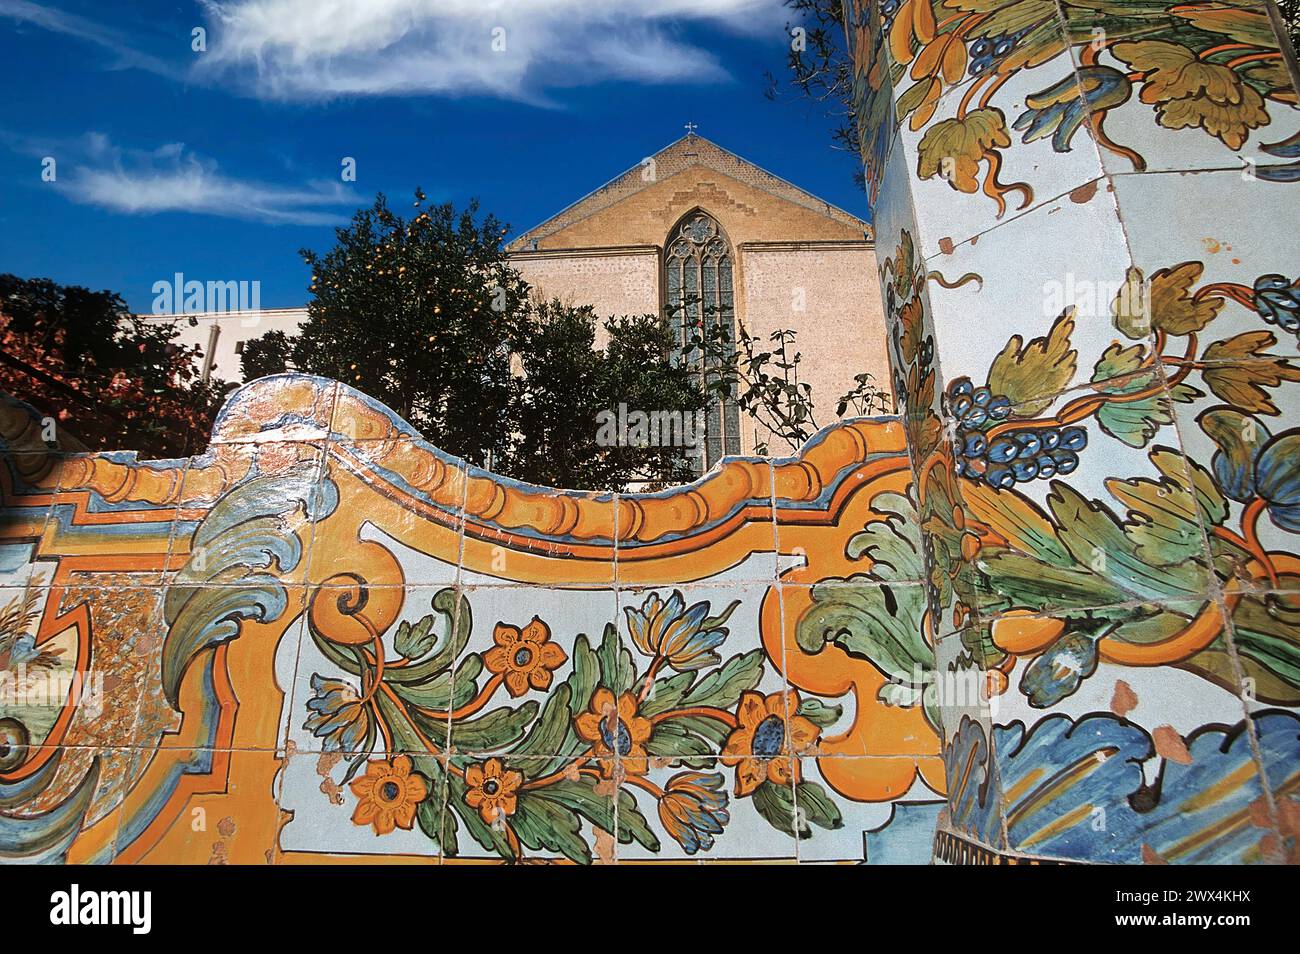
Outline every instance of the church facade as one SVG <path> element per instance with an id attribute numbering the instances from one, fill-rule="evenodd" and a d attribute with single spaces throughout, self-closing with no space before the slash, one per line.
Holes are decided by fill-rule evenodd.
<path id="1" fill-rule="evenodd" d="M 512 241 L 509 246 L 512 260 L 540 296 L 578 305 L 591 304 L 598 316 L 662 313 L 677 333 L 685 335 L 683 320 L 710 314 L 763 341 L 778 328 L 796 331 L 795 349 L 801 353 L 800 380 L 810 385 L 820 424 L 832 421 L 837 399 L 853 388 L 855 374 L 870 373 L 877 387 L 890 391 L 885 332 L 870 225 L 691 132 Z M 708 459 L 711 464 L 721 453 L 749 453 L 766 440 L 774 454 L 794 450 L 780 441 L 770 441 L 757 422 L 724 405 L 710 413 Z"/>

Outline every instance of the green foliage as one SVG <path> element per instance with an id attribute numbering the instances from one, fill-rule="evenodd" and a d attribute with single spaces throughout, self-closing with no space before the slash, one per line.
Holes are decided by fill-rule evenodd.
<path id="1" fill-rule="evenodd" d="M 294 340 L 288 357 L 296 369 L 343 380 L 392 407 L 434 444 L 479 464 L 486 463 L 492 451 L 507 445 L 512 427 L 509 412 L 515 382 L 510 373 L 510 354 L 522 346 L 527 333 L 526 283 L 508 263 L 501 240 L 506 228 L 492 215 L 479 217 L 476 203 L 459 212 L 449 203 L 424 207 L 425 196 L 416 190 L 416 215 L 409 221 L 391 211 L 382 193 L 370 209 L 359 210 L 348 227 L 336 230 L 337 244 L 323 256 L 304 249 L 301 254 L 313 271 L 308 320 Z M 256 357 L 282 345 L 272 340 Z"/>
<path id="2" fill-rule="evenodd" d="M 246 344 L 242 366 L 247 379 L 292 369 L 339 379 L 387 404 L 439 448 L 505 475 L 542 484 L 585 489 L 620 489 L 633 480 L 677 483 L 693 475 L 679 447 L 604 446 L 599 440 L 601 412 L 627 408 L 692 414 L 705 406 L 706 396 L 687 370 L 670 361 L 671 342 L 657 315 L 622 317 L 606 321 L 607 347 L 596 349 L 598 319 L 591 308 L 532 300 L 525 280 L 511 265 L 501 240 L 507 229 L 492 214 L 480 216 L 476 202 L 459 211 L 450 204 L 428 205 L 417 189 L 414 216 L 408 220 L 394 213 L 381 193 L 371 208 L 359 210 L 328 253 L 301 252 L 313 272 L 307 321 L 294 338 L 274 331 Z"/>
<path id="3" fill-rule="evenodd" d="M 249 380 L 283 372 L 293 366 L 294 339 L 289 338 L 283 331 L 276 330 L 265 333 L 262 337 L 245 341 L 241 356 L 241 368 L 244 379 Z"/>
<path id="4" fill-rule="evenodd" d="M 712 394 L 734 400 L 741 411 L 747 413 L 768 435 L 756 444 L 756 454 L 770 454 L 769 440 L 776 439 L 797 450 L 821 429 L 811 384 L 799 378 L 803 355 L 797 349 L 797 331 L 779 328 L 769 335 L 766 344 L 739 326 L 733 334 L 723 324 L 708 322 L 708 331 L 694 335 L 687 353 L 704 362 L 708 389 Z M 894 396 L 877 386 L 869 371 L 854 376 L 855 386 L 835 401 L 835 417 L 886 414 L 894 411 Z"/>
<path id="5" fill-rule="evenodd" d="M 707 397 L 689 370 L 670 361 L 672 341 L 665 324 L 655 315 L 617 317 L 603 322 L 607 344 L 603 350 L 596 347 L 597 316 L 589 306 L 572 307 L 554 301 L 533 303 L 522 365 L 524 373 L 512 412 L 516 430 L 510 447 L 494 466 L 499 471 L 535 482 L 554 486 L 596 489 L 621 489 L 630 481 L 677 483 L 689 481 L 695 475 L 681 447 L 612 445 L 600 440 L 602 413 L 615 414 L 620 404 L 635 410 L 676 412 L 690 419 L 707 405 Z"/>

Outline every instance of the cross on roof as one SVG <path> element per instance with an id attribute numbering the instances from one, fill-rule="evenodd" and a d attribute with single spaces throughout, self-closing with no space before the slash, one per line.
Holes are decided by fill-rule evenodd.
<path id="1" fill-rule="evenodd" d="M 689 122 L 684 125 L 684 128 L 687 130 L 688 136 L 693 136 L 698 126 L 694 122 Z"/>

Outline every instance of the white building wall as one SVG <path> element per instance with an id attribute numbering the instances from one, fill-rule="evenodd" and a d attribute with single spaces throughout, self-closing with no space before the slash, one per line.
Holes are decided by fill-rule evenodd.
<path id="1" fill-rule="evenodd" d="M 185 315 L 139 316 L 152 323 L 171 323 L 179 330 L 178 343 L 189 347 L 198 346 L 205 356 L 201 364 L 213 378 L 236 383 L 243 383 L 240 355 L 243 343 L 276 329 L 292 337 L 307 319 L 306 307 L 287 309 L 265 309 L 254 311 L 238 311 Z"/>

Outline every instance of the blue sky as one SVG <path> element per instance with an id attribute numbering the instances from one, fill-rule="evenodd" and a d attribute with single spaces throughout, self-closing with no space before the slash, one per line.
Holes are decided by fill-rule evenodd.
<path id="1" fill-rule="evenodd" d="M 8 93 L 0 125 L 0 271 L 119 291 L 133 310 L 149 310 L 153 283 L 183 271 L 187 279 L 260 281 L 262 308 L 305 304 L 307 271 L 296 251 L 304 246 L 324 252 L 333 242 L 333 228 L 383 190 L 400 211 L 418 184 L 433 198 L 463 204 L 473 196 L 520 233 L 682 135 L 685 121 L 698 122 L 699 133 L 850 212 L 866 216 L 865 197 L 852 181 L 854 159 L 830 146 L 830 121 L 792 95 L 777 103 L 763 97 L 763 71 L 782 72 L 789 16 L 778 0 L 216 0 L 211 2 L 0 0 L 0 79 Z M 340 181 L 343 157 L 356 159 L 357 182 Z M 45 158 L 55 159 L 55 182 L 41 180 Z M 195 28 L 205 30 L 206 50 L 193 52 Z"/>

